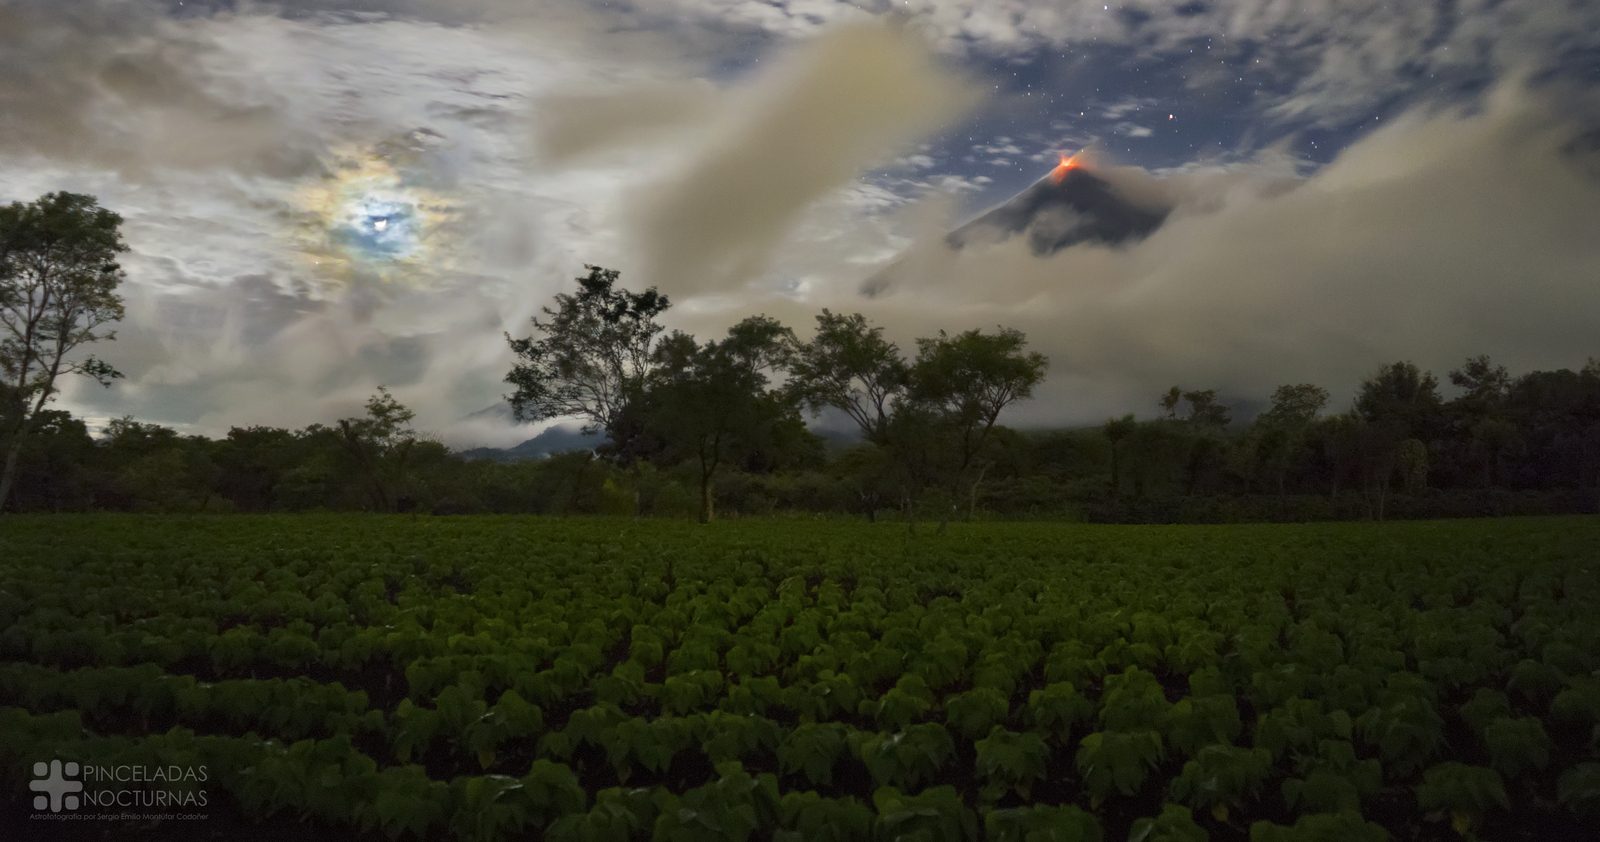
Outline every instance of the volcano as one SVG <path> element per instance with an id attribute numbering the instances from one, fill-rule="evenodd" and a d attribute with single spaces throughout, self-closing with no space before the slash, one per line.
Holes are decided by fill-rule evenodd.
<path id="1" fill-rule="evenodd" d="M 1007 201 L 987 211 L 947 234 L 943 241 L 952 250 L 996 244 L 1017 235 L 1026 236 L 1032 253 L 1041 258 L 1071 246 L 1084 243 L 1114 246 L 1140 240 L 1162 224 L 1173 208 L 1147 198 L 1138 201 L 1117 185 L 1115 178 L 1105 178 L 1079 159 L 1081 155 L 1065 156 L 1049 174 Z M 862 283 L 860 292 L 871 298 L 886 291 L 902 266 L 904 256 Z"/>
<path id="2" fill-rule="evenodd" d="M 953 249 L 998 242 L 1019 234 L 1026 235 L 1033 254 L 1046 256 L 1067 247 L 1085 242 L 1115 245 L 1143 238 L 1163 223 L 1171 208 L 1137 204 L 1112 184 L 1073 158 L 1065 158 L 1051 173 L 1010 200 L 986 212 L 948 234 L 945 242 Z"/>

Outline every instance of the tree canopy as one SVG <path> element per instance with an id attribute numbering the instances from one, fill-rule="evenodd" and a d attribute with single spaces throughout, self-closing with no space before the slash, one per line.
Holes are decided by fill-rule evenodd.
<path id="1" fill-rule="evenodd" d="M 578 279 L 578 293 L 556 295 L 556 309 L 542 308 L 547 320 L 533 319 L 536 336 L 517 339 L 505 337 L 519 360 L 504 380 L 516 388 L 507 398 L 517 420 L 535 420 L 575 416 L 585 419 L 585 431 L 603 430 L 616 435 L 627 410 L 655 364 L 652 348 L 663 327 L 655 319 L 670 306 L 668 298 L 651 288 L 637 294 L 615 286 L 619 271 L 586 264 L 589 274 Z"/>
<path id="2" fill-rule="evenodd" d="M 5 463 L 0 472 L 0 511 L 4 508 L 14 480 L 17 460 L 27 434 L 58 391 L 58 379 L 65 374 L 82 374 L 106 386 L 121 374 L 94 356 L 79 357 L 74 354 L 84 344 L 116 338 L 104 325 L 121 319 L 125 310 L 117 289 L 125 277 L 115 257 L 128 249 L 119 232 L 122 217 L 97 205 L 95 197 L 58 191 L 27 204 L 16 202 L 0 209 L 0 381 L 0 437 L 7 441 Z"/>

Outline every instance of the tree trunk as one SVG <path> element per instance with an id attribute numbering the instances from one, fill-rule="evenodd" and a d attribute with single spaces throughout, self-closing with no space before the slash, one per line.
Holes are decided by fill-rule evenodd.
<path id="1" fill-rule="evenodd" d="M 712 521 L 714 516 L 714 502 L 709 474 L 703 471 L 701 479 L 701 502 L 699 516 L 699 523 L 708 523 Z"/>
<path id="2" fill-rule="evenodd" d="M 712 453 L 707 455 L 703 439 L 700 451 L 699 458 L 701 470 L 700 477 L 701 503 L 698 522 L 709 523 L 714 519 L 714 499 L 712 481 L 720 460 L 720 433 L 711 441 Z"/>
<path id="3" fill-rule="evenodd" d="M 14 433 L 13 440 L 7 451 L 3 471 L 0 471 L 0 512 L 4 512 L 14 480 L 17 465 L 23 441 L 23 431 L 19 429 Z"/>
<path id="4" fill-rule="evenodd" d="M 1119 489 L 1120 481 L 1118 450 L 1114 441 L 1111 448 L 1111 482 L 1110 497 L 1114 502 L 1117 498 Z"/>
<path id="5" fill-rule="evenodd" d="M 980 468 L 977 476 L 972 483 L 969 489 L 969 504 L 966 519 L 967 522 L 971 522 L 974 516 L 979 487 L 987 470 L 991 463 L 984 463 Z"/>
<path id="6" fill-rule="evenodd" d="M 54 367 L 50 369 L 50 379 L 35 401 L 32 412 L 28 412 L 26 399 L 18 400 L 16 409 L 23 413 L 12 432 L 12 437 L 3 469 L 0 469 L 0 513 L 4 512 L 15 478 L 16 469 L 24 439 L 30 431 L 32 424 L 53 393 L 53 382 L 58 374 L 61 354 L 57 353 Z"/>

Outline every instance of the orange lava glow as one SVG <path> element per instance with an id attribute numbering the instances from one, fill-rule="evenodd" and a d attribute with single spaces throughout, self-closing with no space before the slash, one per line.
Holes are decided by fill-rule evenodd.
<path id="1" fill-rule="evenodd" d="M 1053 169 L 1050 175 L 1053 182 L 1059 183 L 1071 169 L 1081 166 L 1078 160 L 1081 151 L 1070 156 L 1062 154 L 1060 162 L 1057 167 Z"/>

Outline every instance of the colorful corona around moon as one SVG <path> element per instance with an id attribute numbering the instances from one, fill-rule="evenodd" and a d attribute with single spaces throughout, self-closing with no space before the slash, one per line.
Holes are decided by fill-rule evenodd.
<path id="1" fill-rule="evenodd" d="M 332 152 L 325 176 L 297 191 L 293 200 L 299 219 L 296 244 L 312 277 L 326 285 L 343 286 L 363 277 L 416 286 L 427 285 L 452 263 L 447 232 L 460 213 L 456 204 L 435 189 L 426 157 L 437 149 L 439 135 L 420 129 L 400 138 L 368 147 L 349 147 Z"/>

